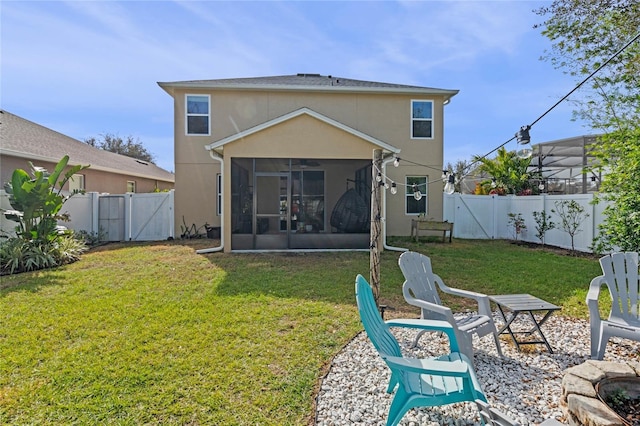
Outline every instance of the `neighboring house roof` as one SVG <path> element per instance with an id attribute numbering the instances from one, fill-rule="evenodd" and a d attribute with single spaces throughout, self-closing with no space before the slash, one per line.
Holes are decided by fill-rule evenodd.
<path id="1" fill-rule="evenodd" d="M 222 147 L 226 144 L 243 138 L 266 129 L 273 126 L 303 115 L 308 115 L 360 138 L 380 147 L 385 150 L 395 153 L 399 153 L 400 149 L 386 143 L 321 114 L 308 108 L 301 108 L 294 111 L 230 136 L 205 146 L 206 150 L 215 150 Z"/>
<path id="2" fill-rule="evenodd" d="M 42 161 L 57 163 L 65 154 L 69 156 L 69 165 L 90 165 L 92 169 L 118 174 L 171 182 L 175 182 L 175 175 L 153 164 L 97 148 L 17 116 L 4 110 L 0 110 L 0 154 L 27 159 L 33 162 Z"/>
<path id="3" fill-rule="evenodd" d="M 454 90 L 367 81 L 357 80 L 339 77 L 325 76 L 318 74 L 300 74 L 294 75 L 264 77 L 182 81 L 172 82 L 158 82 L 158 85 L 168 92 L 175 88 L 194 88 L 232 90 L 267 90 L 272 91 L 276 90 L 315 91 L 356 92 L 379 93 L 411 93 L 427 95 L 443 95 L 448 100 L 460 91 Z"/>

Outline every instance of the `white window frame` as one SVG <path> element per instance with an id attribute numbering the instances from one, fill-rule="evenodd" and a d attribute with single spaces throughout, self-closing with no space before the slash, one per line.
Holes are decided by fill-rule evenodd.
<path id="1" fill-rule="evenodd" d="M 410 115 L 411 119 L 410 132 L 411 139 L 415 139 L 430 140 L 434 139 L 435 130 L 434 128 L 435 118 L 434 120 L 435 112 L 435 102 L 430 99 L 412 99 L 410 106 Z M 431 118 L 417 118 L 413 117 L 414 105 L 417 102 L 427 102 L 431 104 Z M 414 136 L 414 129 L 413 129 L 415 121 L 423 121 L 431 123 L 431 137 L 418 136 Z"/>
<path id="2" fill-rule="evenodd" d="M 222 175 L 223 174 L 219 173 L 216 176 L 216 184 L 217 206 L 217 214 L 218 216 L 222 216 Z"/>
<path id="3" fill-rule="evenodd" d="M 127 184 L 126 191 L 128 193 L 136 193 L 136 181 L 130 181 L 128 180 L 126 184 Z M 132 188 L 133 190 L 131 191 L 130 189 Z"/>
<path id="4" fill-rule="evenodd" d="M 74 174 L 69 181 L 69 191 L 71 192 L 78 191 L 76 192 L 81 192 L 85 191 L 86 187 L 85 186 L 85 175 L 83 174 Z"/>
<path id="5" fill-rule="evenodd" d="M 429 177 L 426 175 L 412 175 L 408 176 L 405 176 L 405 214 L 409 216 L 417 216 L 421 214 L 427 215 L 429 210 L 428 199 L 428 193 Z M 408 182 L 411 179 L 425 179 L 425 184 L 419 184 L 419 188 L 422 193 L 422 199 L 415 202 L 424 202 L 425 212 L 409 212 L 409 202 L 408 204 L 409 197 L 413 197 L 413 193 L 412 184 Z"/>
<path id="6" fill-rule="evenodd" d="M 185 134 L 188 136 L 211 136 L 211 99 L 210 95 L 204 94 L 186 94 L 184 100 L 185 98 Z M 188 109 L 188 105 L 189 97 L 193 97 L 191 96 L 206 97 L 207 99 L 208 109 L 208 113 L 189 113 Z M 189 129 L 188 120 L 190 116 L 197 117 L 207 117 L 207 133 L 189 133 Z"/>

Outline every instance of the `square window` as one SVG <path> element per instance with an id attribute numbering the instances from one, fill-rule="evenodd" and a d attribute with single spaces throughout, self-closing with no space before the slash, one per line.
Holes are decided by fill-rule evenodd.
<path id="1" fill-rule="evenodd" d="M 135 193 L 136 191 L 136 182 L 134 181 L 127 181 L 127 191 L 125 192 L 131 193 Z"/>
<path id="2" fill-rule="evenodd" d="M 85 176 L 82 174 L 74 174 L 68 182 L 69 182 L 69 191 L 78 193 L 79 192 L 83 192 L 85 189 Z"/>
<path id="3" fill-rule="evenodd" d="M 432 121 L 413 121 L 413 132 L 412 134 L 413 138 L 432 138 Z"/>
<path id="4" fill-rule="evenodd" d="M 412 110 L 412 117 L 420 119 L 432 119 L 432 101 L 413 101 Z"/>

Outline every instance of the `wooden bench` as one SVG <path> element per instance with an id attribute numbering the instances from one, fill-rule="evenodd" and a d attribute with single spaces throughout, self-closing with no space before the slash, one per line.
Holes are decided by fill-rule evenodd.
<path id="1" fill-rule="evenodd" d="M 420 230 L 438 231 L 443 231 L 443 242 L 445 242 L 446 234 L 448 230 L 449 234 L 449 242 L 452 243 L 453 222 L 445 222 L 429 220 L 416 219 L 412 219 L 411 226 L 411 237 L 415 237 L 415 240 L 418 241 L 419 233 Z"/>

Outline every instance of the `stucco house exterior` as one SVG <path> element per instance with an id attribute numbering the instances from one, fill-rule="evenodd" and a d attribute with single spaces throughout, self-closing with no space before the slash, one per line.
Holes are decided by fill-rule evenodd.
<path id="1" fill-rule="evenodd" d="M 69 155 L 69 165 L 90 165 L 65 186 L 65 190 L 77 189 L 92 192 L 122 194 L 127 192 L 148 193 L 157 190 L 173 190 L 175 175 L 153 164 L 93 147 L 85 143 L 30 121 L 4 110 L 0 110 L 0 170 L 1 188 L 9 181 L 14 170 L 19 168 L 30 172 L 30 162 L 51 172 L 63 155 Z"/>
<path id="2" fill-rule="evenodd" d="M 176 227 L 184 221 L 188 224 L 220 226 L 222 233 L 221 247 L 226 251 L 349 248 L 369 248 L 371 184 L 378 172 L 389 188 L 383 192 L 383 230 L 388 235 L 409 235 L 412 219 L 421 214 L 436 220 L 442 220 L 442 190 L 444 107 L 458 91 L 425 87 L 365 81 L 315 74 L 267 77 L 167 82 L 157 83 L 173 98 L 175 129 L 175 209 Z M 373 164 L 377 154 L 384 159 L 379 169 Z M 414 198 L 416 188 L 423 196 Z M 400 159 L 396 168 L 393 164 L 395 157 Z"/>

